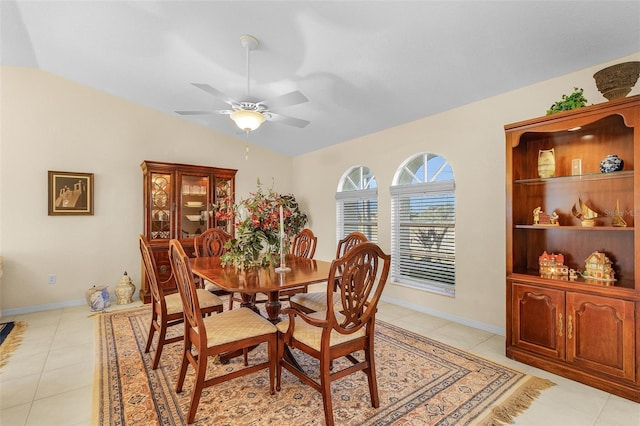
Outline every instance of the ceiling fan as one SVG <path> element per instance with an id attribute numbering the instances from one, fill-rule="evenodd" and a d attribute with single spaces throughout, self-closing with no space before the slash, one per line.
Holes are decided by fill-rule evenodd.
<path id="1" fill-rule="evenodd" d="M 306 127 L 310 122 L 302 119 L 287 116 L 273 112 L 272 108 L 280 108 L 308 102 L 308 98 L 299 91 L 295 91 L 267 100 L 258 101 L 250 96 L 250 51 L 256 49 L 259 45 L 258 40 L 251 35 L 245 34 L 240 37 L 240 42 L 246 53 L 247 83 L 247 92 L 245 100 L 239 101 L 228 96 L 208 84 L 200 83 L 191 83 L 196 87 L 220 99 L 232 107 L 231 109 L 206 111 L 174 111 L 182 115 L 205 115 L 218 113 L 229 115 L 238 127 L 247 133 L 256 129 L 265 121 L 272 121 L 300 128 Z"/>

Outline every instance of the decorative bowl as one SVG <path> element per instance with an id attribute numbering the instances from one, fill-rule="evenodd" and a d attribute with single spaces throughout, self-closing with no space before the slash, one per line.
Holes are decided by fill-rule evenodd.
<path id="1" fill-rule="evenodd" d="M 640 61 L 633 61 L 618 64 L 605 68 L 597 72 L 593 75 L 598 89 L 608 100 L 623 98 L 630 92 L 636 83 L 640 74 Z"/>
<path id="2" fill-rule="evenodd" d="M 201 215 L 186 215 L 186 216 L 189 221 L 196 222 L 201 220 Z"/>

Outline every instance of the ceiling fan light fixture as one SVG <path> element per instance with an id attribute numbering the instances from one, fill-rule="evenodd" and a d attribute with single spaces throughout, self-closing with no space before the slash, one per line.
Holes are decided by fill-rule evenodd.
<path id="1" fill-rule="evenodd" d="M 239 109 L 234 111 L 230 115 L 230 117 L 240 129 L 247 132 L 256 130 L 265 120 L 265 116 L 261 113 L 257 111 L 249 110 Z"/>

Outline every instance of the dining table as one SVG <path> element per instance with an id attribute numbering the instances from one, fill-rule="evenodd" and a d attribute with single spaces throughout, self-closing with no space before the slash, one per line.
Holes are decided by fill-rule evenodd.
<path id="1" fill-rule="evenodd" d="M 190 259 L 192 273 L 228 292 L 241 294 L 242 300 L 241 306 L 250 308 L 259 313 L 259 309 L 255 306 L 256 294 L 261 293 L 267 294 L 268 299 L 265 303 L 267 318 L 274 324 L 280 321 L 281 305 L 280 296 L 283 292 L 316 283 L 327 282 L 332 262 L 296 257 L 288 254 L 285 258 L 286 269 L 281 271 L 283 265 L 242 268 L 238 268 L 232 265 L 223 266 L 219 257 L 198 257 Z M 226 363 L 232 358 L 242 355 L 243 351 L 235 351 L 219 355 L 220 362 Z M 302 370 L 289 348 L 285 347 L 284 355 L 291 364 Z"/>
<path id="2" fill-rule="evenodd" d="M 286 271 L 278 272 L 279 267 L 273 266 L 238 268 L 232 265 L 222 266 L 220 257 L 198 257 L 190 259 L 191 270 L 194 274 L 228 292 L 241 294 L 242 300 L 241 306 L 248 307 L 258 312 L 254 302 L 258 293 L 265 293 L 269 299 L 265 302 L 266 317 L 273 323 L 279 322 L 281 309 L 280 293 L 286 291 L 316 283 L 327 282 L 332 262 L 296 257 L 288 254 L 285 258 Z"/>

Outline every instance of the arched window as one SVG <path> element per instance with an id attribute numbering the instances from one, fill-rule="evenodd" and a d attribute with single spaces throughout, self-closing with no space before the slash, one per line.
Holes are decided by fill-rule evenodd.
<path id="1" fill-rule="evenodd" d="M 377 222 L 378 218 L 377 185 L 375 177 L 368 167 L 361 166 L 354 166 L 347 171 L 340 180 L 336 194 L 337 234 L 338 241 L 351 232 L 358 231 L 364 233 L 370 241 L 377 241 L 378 227 Z"/>
<path id="2" fill-rule="evenodd" d="M 446 294 L 455 294 L 455 184 L 453 171 L 446 158 L 430 153 L 421 153 L 407 160 L 397 171 L 391 188 L 392 208 L 392 277 L 394 282 Z"/>

